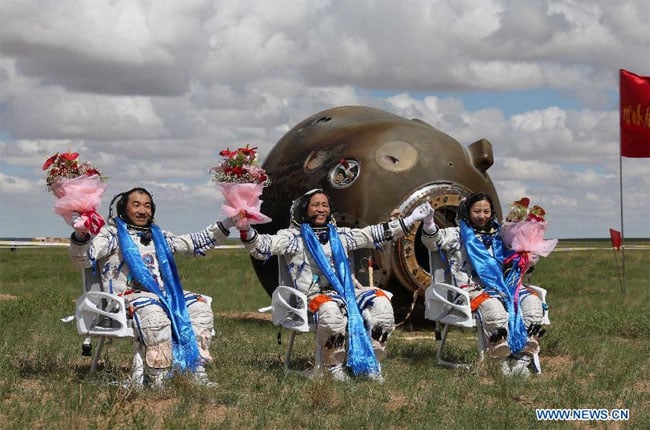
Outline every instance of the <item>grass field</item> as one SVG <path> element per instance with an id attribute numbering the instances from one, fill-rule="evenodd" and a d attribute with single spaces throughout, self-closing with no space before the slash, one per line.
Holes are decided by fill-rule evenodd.
<path id="1" fill-rule="evenodd" d="M 327 379 L 312 380 L 283 372 L 281 362 L 286 345 L 277 345 L 278 330 L 270 322 L 270 315 L 255 312 L 271 302 L 259 283 L 243 250 L 215 250 L 202 259 L 178 258 L 178 266 L 185 288 L 212 295 L 217 335 L 211 348 L 215 361 L 207 368 L 211 379 L 219 383 L 218 388 L 196 388 L 180 377 L 164 390 L 133 392 L 111 383 L 127 377 L 131 358 L 130 341 L 109 343 L 96 379 L 86 380 L 90 359 L 80 355 L 82 341 L 73 324 L 63 324 L 59 319 L 74 312 L 74 302 L 81 292 L 80 273 L 71 266 L 66 248 L 0 249 L 0 399 L 0 429 L 153 429 L 253 428 L 266 429 L 350 429 L 366 428 L 399 429 L 650 428 L 650 249 L 626 250 L 626 294 L 621 294 L 613 251 L 602 241 L 597 250 L 555 252 L 538 264 L 531 281 L 547 289 L 552 323 L 542 341 L 542 374 L 527 379 L 502 377 L 488 361 L 461 371 L 436 366 L 432 326 L 400 328 L 391 337 L 383 367 L 386 383 L 381 385 L 365 381 L 339 384 Z M 542 408 L 628 409 L 629 421 L 538 421 L 535 410 Z M 448 359 L 476 362 L 475 333 L 453 329 L 448 339 Z M 294 356 L 306 363 L 313 355 L 313 336 L 299 335 Z"/>

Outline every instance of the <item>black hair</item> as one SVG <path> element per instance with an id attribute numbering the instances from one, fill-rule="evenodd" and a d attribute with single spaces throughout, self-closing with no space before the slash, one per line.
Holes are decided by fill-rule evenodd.
<path id="1" fill-rule="evenodd" d="M 328 223 L 333 222 L 332 214 L 333 212 L 333 205 L 330 197 L 323 189 L 317 188 L 306 192 L 295 200 L 292 204 L 290 211 L 291 222 L 298 226 L 304 223 L 310 223 L 310 220 L 307 214 L 309 203 L 312 197 L 317 194 L 322 194 L 326 196 L 330 209 L 330 213 L 326 221 Z"/>
<path id="2" fill-rule="evenodd" d="M 458 211 L 458 219 L 465 221 L 469 225 L 473 227 L 471 223 L 470 214 L 471 207 L 477 202 L 482 201 L 487 201 L 490 205 L 491 213 L 491 217 L 486 226 L 488 229 L 492 227 L 495 221 L 495 210 L 494 206 L 493 201 L 490 195 L 484 192 L 479 191 L 471 194 L 464 199 L 459 206 Z"/>
<path id="3" fill-rule="evenodd" d="M 138 186 L 127 191 L 121 193 L 114 196 L 109 206 L 109 219 L 112 219 L 113 204 L 117 199 L 116 208 L 117 212 L 117 216 L 124 221 L 129 224 L 131 224 L 131 221 L 128 216 L 126 212 L 126 207 L 128 202 L 128 198 L 131 193 L 137 192 L 145 194 L 149 196 L 151 203 L 151 221 L 152 223 L 155 215 L 156 206 L 153 199 L 153 195 L 147 190 Z"/>

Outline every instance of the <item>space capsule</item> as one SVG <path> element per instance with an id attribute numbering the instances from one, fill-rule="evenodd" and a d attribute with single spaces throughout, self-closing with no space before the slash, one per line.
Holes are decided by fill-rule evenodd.
<path id="1" fill-rule="evenodd" d="M 408 119 L 379 109 L 362 106 L 344 106 L 330 109 L 312 115 L 295 126 L 276 143 L 262 165 L 273 182 L 262 193 L 262 212 L 271 217 L 272 222 L 255 226 L 260 233 L 273 233 L 289 225 L 289 212 L 292 201 L 310 189 L 322 188 L 331 196 L 333 204 L 332 212 L 338 226 L 361 227 L 386 221 L 397 214 L 405 216 L 421 203 L 429 201 L 435 209 L 436 223 L 441 227 L 453 225 L 460 202 L 469 193 L 481 190 L 491 195 L 500 219 L 500 207 L 496 190 L 486 170 L 493 164 L 492 144 L 483 138 L 465 147 L 445 133 L 418 119 Z M 366 249 L 354 251 L 351 256 L 356 277 L 367 286 L 369 282 L 393 293 L 393 304 L 397 321 L 409 314 L 431 280 L 429 254 L 420 241 L 421 227 L 418 222 L 405 237 L 387 244 L 381 249 Z M 265 290 L 270 294 L 277 285 L 277 264 L 273 261 L 262 262 L 252 259 L 255 271 Z M 415 309 L 416 316 L 424 308 L 420 302 Z"/>

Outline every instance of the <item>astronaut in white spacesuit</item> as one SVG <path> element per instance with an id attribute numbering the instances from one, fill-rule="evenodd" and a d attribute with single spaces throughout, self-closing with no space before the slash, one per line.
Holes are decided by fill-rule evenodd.
<path id="1" fill-rule="evenodd" d="M 100 273 L 104 291 L 123 296 L 134 320 L 134 325 L 136 348 L 144 348 L 144 374 L 141 379 L 133 382 L 139 385 L 149 381 L 153 385 L 160 385 L 175 371 L 190 371 L 197 383 L 210 384 L 204 366 L 212 360 L 209 349 L 213 328 L 213 314 L 210 306 L 201 295 L 182 290 L 176 269 L 173 254 L 180 253 L 200 255 L 226 238 L 232 225 L 230 218 L 215 223 L 196 233 L 177 235 L 161 230 L 154 222 L 155 205 L 151 194 L 145 188 L 134 188 L 116 196 L 111 203 L 108 223 L 95 236 L 91 236 L 85 228 L 78 229 L 71 235 L 70 253 L 74 266 L 81 268 L 92 268 Z M 112 206 L 116 199 L 117 216 L 111 218 Z"/>
<path id="2" fill-rule="evenodd" d="M 381 247 L 383 242 L 396 239 L 407 233 L 410 226 L 427 215 L 432 209 L 428 203 L 418 206 L 410 216 L 362 228 L 337 227 L 331 215 L 332 204 L 328 195 L 321 189 L 314 189 L 304 194 L 293 202 L 291 210 L 291 224 L 289 228 L 279 230 L 275 235 L 259 234 L 250 226 L 240 235 L 251 256 L 264 261 L 274 255 L 284 255 L 294 287 L 307 295 L 309 312 L 314 313 L 317 323 L 316 336 L 323 349 L 324 365 L 335 380 L 346 381 L 352 376 L 363 376 L 383 382 L 379 361 L 384 353 L 386 341 L 394 329 L 395 325 L 393 309 L 387 294 L 381 289 L 356 285 L 348 263 L 348 252 L 356 249 Z"/>

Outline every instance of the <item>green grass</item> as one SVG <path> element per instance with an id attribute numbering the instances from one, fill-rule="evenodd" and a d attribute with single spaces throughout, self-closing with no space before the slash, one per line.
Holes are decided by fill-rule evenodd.
<path id="1" fill-rule="evenodd" d="M 410 331 L 397 330 L 389 341 L 387 357 L 382 364 L 386 381 L 382 386 L 362 380 L 343 385 L 326 379 L 311 380 L 283 372 L 281 362 L 286 344 L 277 345 L 278 329 L 255 310 L 271 302 L 260 286 L 247 256 L 240 250 L 213 251 L 204 258 L 179 258 L 178 264 L 185 288 L 212 295 L 217 335 L 211 347 L 214 361 L 207 369 L 211 379 L 221 384 L 215 389 L 193 387 L 188 381 L 178 377 L 166 390 L 131 392 L 111 383 L 127 377 L 132 353 L 129 340 L 109 343 L 96 379 L 88 381 L 89 358 L 80 356 L 81 340 L 73 324 L 63 324 L 59 319 L 74 312 L 74 302 L 81 292 L 80 273 L 72 267 L 65 248 L 0 250 L 0 428 L 33 429 L 127 429 L 195 429 L 212 428 L 343 429 L 374 428 L 399 429 L 650 428 L 650 269 L 650 250 L 626 250 L 626 294 L 621 294 L 613 251 L 601 242 L 603 250 L 556 252 L 539 262 L 531 281 L 547 289 L 552 324 L 543 339 L 541 359 L 544 373 L 527 379 L 504 379 L 488 361 L 464 371 L 441 368 L 436 365 L 432 326 L 427 325 Z M 631 417 L 629 422 L 539 422 L 534 414 L 536 408 L 629 408 Z M 469 330 L 451 330 L 448 342 L 448 358 L 476 361 L 475 334 Z M 313 336 L 300 335 L 293 356 L 304 364 L 313 357 Z"/>

